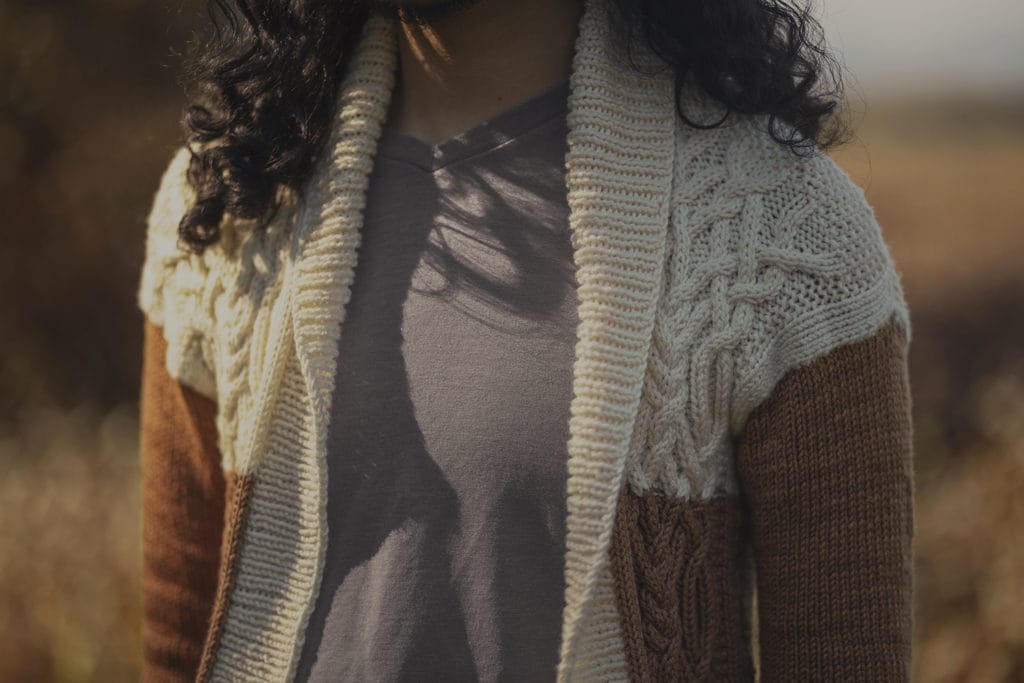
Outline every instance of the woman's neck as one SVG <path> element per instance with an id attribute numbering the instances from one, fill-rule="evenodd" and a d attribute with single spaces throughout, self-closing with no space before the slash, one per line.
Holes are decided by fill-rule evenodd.
<path id="1" fill-rule="evenodd" d="M 434 143 L 458 133 L 476 123 L 489 118 L 508 106 L 537 93 L 570 75 L 578 23 L 583 7 L 583 0 L 479 0 L 475 5 L 424 26 L 402 22 L 399 29 L 399 70 L 386 125 L 403 133 Z"/>

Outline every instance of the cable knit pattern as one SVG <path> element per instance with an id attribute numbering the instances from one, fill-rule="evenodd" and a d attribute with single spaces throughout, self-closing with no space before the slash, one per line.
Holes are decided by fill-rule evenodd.
<path id="1" fill-rule="evenodd" d="M 217 273 L 201 284 L 219 294 L 217 310 L 204 329 L 212 329 L 229 370 L 216 374 L 222 383 L 220 411 L 230 410 L 231 422 L 225 424 L 226 446 L 234 456 L 225 465 L 255 476 L 249 511 L 234 573 L 235 588 L 228 597 L 216 651 L 208 653 L 210 680 L 290 680 L 322 572 L 326 539 L 325 498 L 327 421 L 341 322 L 355 265 L 363 203 L 377 138 L 389 100 L 397 58 L 394 26 L 378 17 L 367 23 L 344 82 L 337 121 L 324 154 L 294 206 L 283 207 L 265 238 L 244 240 L 238 257 L 225 258 L 231 246 L 211 252 L 209 273 Z M 143 288 L 162 286 L 180 297 L 174 282 L 149 276 Z M 194 257 L 180 256 L 182 271 L 190 271 Z"/>
<path id="2" fill-rule="evenodd" d="M 148 219 L 146 255 L 137 290 L 137 303 L 148 318 L 161 327 L 167 342 L 166 366 L 171 376 L 217 402 L 218 443 L 225 471 L 240 469 L 236 459 L 240 415 L 250 413 L 251 387 L 258 386 L 262 371 L 262 351 L 268 331 L 269 316 L 265 314 L 260 322 L 255 321 L 267 292 L 280 286 L 279 254 L 290 224 L 295 204 L 287 200 L 263 233 L 240 233 L 229 220 L 223 224 L 223 239 L 198 256 L 178 246 L 177 225 L 196 197 L 186 178 L 190 154 L 186 146 L 177 149 L 163 174 Z"/>
<path id="3" fill-rule="evenodd" d="M 677 117 L 671 73 L 640 45 L 627 60 L 608 27 L 604 3 L 587 0 L 573 53 L 566 174 L 572 243 L 577 267 L 579 318 L 569 431 L 564 611 L 557 682 L 630 679 L 609 552 L 622 487 L 679 501 L 701 501 L 738 492 L 733 439 L 787 371 L 875 331 L 894 313 L 909 335 L 909 318 L 898 276 L 865 196 L 824 153 L 800 159 L 769 138 L 759 117 L 738 117 L 721 129 L 695 130 Z M 176 228 L 192 197 L 183 176 L 188 152 L 180 151 L 162 178 L 151 216 L 138 304 L 154 322 L 165 326 L 170 374 L 216 401 L 224 467 L 256 478 L 220 631 L 206 656 L 213 680 L 291 680 L 322 573 L 326 533 L 326 438 L 341 326 L 356 263 L 364 198 L 377 141 L 389 104 L 397 61 L 396 27 L 387 18 L 373 17 L 367 22 L 346 74 L 330 141 L 293 210 L 282 210 L 266 236 L 241 239 L 229 229 L 224 242 L 199 258 L 175 247 Z M 658 570 L 708 577 L 699 546 L 681 539 L 675 545 L 692 554 Z M 676 508 L 637 512 L 654 525 L 642 533 L 661 535 L 656 515 Z M 677 663 L 684 670 L 704 670 L 700 654 Z M 714 106 L 688 91 L 686 101 L 699 112 Z"/>
<path id="4" fill-rule="evenodd" d="M 162 328 L 167 344 L 166 366 L 172 376 L 207 397 L 215 400 L 217 390 L 212 331 L 212 309 L 209 305 L 211 256 L 201 257 L 181 251 L 177 245 L 177 224 L 196 197 L 185 179 L 189 158 L 188 149 L 180 148 L 174 155 L 162 176 L 147 219 L 148 225 L 144 263 L 137 292 L 138 305 L 148 318 Z"/>
<path id="5" fill-rule="evenodd" d="M 727 127 L 697 135 L 681 130 L 676 134 L 676 189 L 665 269 L 666 279 L 656 320 L 637 438 L 642 439 L 628 465 L 629 479 L 637 494 L 652 488 L 674 497 L 703 499 L 737 491 L 729 442 L 788 369 L 802 365 L 840 344 L 865 338 L 896 312 L 909 331 L 909 316 L 899 279 L 872 212 L 862 192 L 827 155 L 819 152 L 810 158 L 797 158 L 757 129 L 758 120 L 747 118 Z"/>
<path id="6" fill-rule="evenodd" d="M 723 496 L 706 501 L 689 501 L 668 497 L 652 490 L 636 497 L 629 487 L 622 487 L 614 542 L 611 549 L 611 561 L 622 586 L 618 596 L 633 681 L 652 683 L 663 681 L 740 681 L 752 678 L 752 660 L 741 655 L 749 641 L 749 612 L 743 609 L 749 577 L 740 539 L 742 528 L 741 507 L 735 497 Z"/>

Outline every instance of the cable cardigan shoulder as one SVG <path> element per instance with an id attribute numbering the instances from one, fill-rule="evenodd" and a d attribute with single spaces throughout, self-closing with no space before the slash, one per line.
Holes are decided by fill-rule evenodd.
<path id="1" fill-rule="evenodd" d="M 631 452 L 625 469 L 635 493 L 652 490 L 680 498 L 705 498 L 738 490 L 732 445 L 754 410 L 767 400 L 783 375 L 841 347 L 872 336 L 894 317 L 910 344 L 910 317 L 899 275 L 872 209 L 860 188 L 820 149 L 800 157 L 774 142 L 764 130 L 765 122 L 759 117 L 738 117 L 729 126 L 701 132 L 678 127 L 664 278 L 655 318 L 643 395 L 653 416 Z"/>
<path id="2" fill-rule="evenodd" d="M 197 255 L 178 242 L 178 225 L 195 199 L 195 191 L 186 179 L 191 153 L 185 145 L 176 149 L 161 177 L 147 219 L 145 256 L 136 290 L 137 305 L 147 320 L 160 327 L 166 343 L 165 367 L 170 376 L 217 404 L 218 444 L 226 471 L 234 468 L 239 431 L 246 429 L 240 422 L 251 401 L 254 387 L 260 383 L 269 316 L 256 320 L 262 306 L 279 291 L 283 271 L 281 258 L 286 250 L 294 202 L 286 202 L 263 230 L 240 231 L 229 217 L 222 226 L 222 239 Z"/>
<path id="3" fill-rule="evenodd" d="M 147 218 L 145 257 L 136 293 L 137 304 L 147 319 L 161 328 L 167 343 L 166 366 L 170 375 L 211 400 L 217 399 L 217 386 L 209 304 L 210 294 L 210 259 L 191 254 L 179 247 L 177 231 L 179 222 L 195 199 L 195 194 L 186 177 L 190 156 L 189 150 L 184 146 L 177 149 L 163 172 Z"/>

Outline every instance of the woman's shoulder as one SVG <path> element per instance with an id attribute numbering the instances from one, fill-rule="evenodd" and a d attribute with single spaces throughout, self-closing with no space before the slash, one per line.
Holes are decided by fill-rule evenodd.
<path id="1" fill-rule="evenodd" d="M 676 243 L 687 245 L 686 272 L 677 273 L 677 279 L 691 282 L 678 290 L 690 296 L 704 297 L 711 309 L 729 312 L 720 318 L 730 329 L 717 337 L 734 340 L 736 380 L 733 427 L 738 429 L 752 408 L 765 399 L 783 374 L 842 346 L 869 337 L 895 316 L 910 342 L 910 319 L 900 275 L 874 211 L 863 191 L 827 153 L 812 145 L 796 151 L 771 137 L 767 117 L 734 115 L 722 127 L 701 130 L 681 125 L 676 134 L 676 168 L 672 205 Z M 793 131 L 780 124 L 774 124 L 782 137 Z"/>
<path id="2" fill-rule="evenodd" d="M 227 382 L 225 365 L 237 365 L 238 359 L 226 359 L 227 350 L 243 348 L 240 337 L 250 334 L 249 326 L 268 286 L 277 273 L 287 211 L 281 211 L 266 229 L 243 231 L 229 219 L 224 221 L 220 240 L 196 254 L 179 239 L 178 226 L 196 200 L 196 193 L 187 177 L 193 153 L 183 144 L 174 150 L 160 177 L 146 220 L 144 258 L 137 281 L 136 304 L 148 320 L 161 327 L 168 344 L 166 367 L 175 378 L 210 398 L 218 399 L 218 385 Z"/>
<path id="3" fill-rule="evenodd" d="M 862 222 L 875 220 L 862 190 L 825 151 L 812 141 L 801 141 L 795 128 L 780 120 L 772 120 L 768 116 L 730 113 L 715 127 L 697 127 L 719 121 L 724 114 L 704 97 L 683 110 L 692 117 L 689 124 L 679 117 L 675 130 L 675 202 L 680 203 L 723 206 L 755 198 L 771 207 L 819 207 L 850 214 L 849 218 Z M 798 142 L 790 145 L 781 141 L 791 139 Z"/>
<path id="4" fill-rule="evenodd" d="M 210 280 L 208 264 L 209 259 L 189 252 L 178 242 L 178 224 L 195 199 L 195 194 L 186 177 L 191 153 L 183 146 L 175 150 L 161 175 L 146 221 L 144 258 L 136 290 L 136 301 L 145 318 L 161 328 L 167 344 L 166 366 L 171 376 L 209 398 L 216 399 L 216 388 L 213 354 L 206 333 L 209 328 L 202 304 L 204 285 Z"/>

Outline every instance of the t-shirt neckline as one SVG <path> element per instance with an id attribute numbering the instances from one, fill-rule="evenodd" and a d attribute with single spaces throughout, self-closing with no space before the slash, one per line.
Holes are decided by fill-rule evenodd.
<path id="1" fill-rule="evenodd" d="M 570 86 L 569 77 L 562 80 L 533 95 L 512 104 L 486 120 L 475 123 L 468 128 L 434 144 L 384 125 L 377 146 L 377 154 L 387 159 L 409 163 L 429 172 L 435 172 L 453 163 L 495 148 L 511 140 L 566 110 Z"/>

